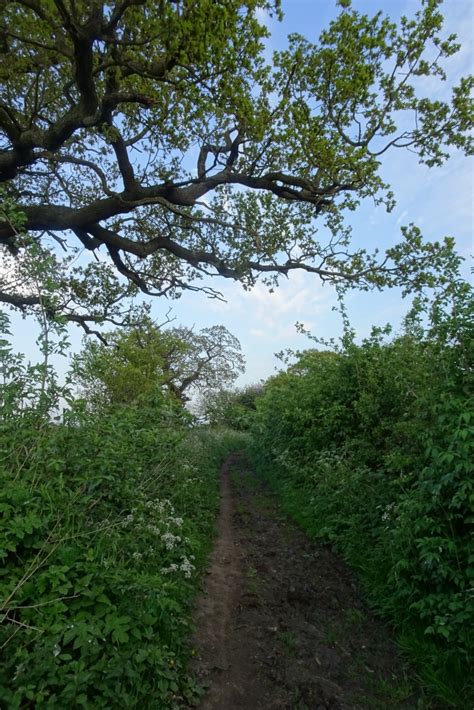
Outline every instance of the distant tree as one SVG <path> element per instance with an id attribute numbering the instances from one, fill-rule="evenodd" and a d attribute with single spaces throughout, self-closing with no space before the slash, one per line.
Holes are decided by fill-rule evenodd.
<path id="1" fill-rule="evenodd" d="M 188 392 L 193 389 L 202 393 L 216 390 L 233 384 L 239 374 L 243 373 L 245 369 L 245 362 L 238 339 L 234 336 L 222 325 L 217 325 L 202 330 L 196 333 L 190 328 L 183 326 L 171 329 L 171 333 L 177 345 L 168 349 L 165 353 L 163 359 L 163 370 L 166 386 L 182 401 L 189 399 Z"/>
<path id="2" fill-rule="evenodd" d="M 244 369 L 244 362 L 239 341 L 223 326 L 218 325 L 195 332 L 191 328 L 181 327 L 160 330 L 151 320 L 147 319 L 139 327 L 117 330 L 107 336 L 108 344 L 94 340 L 86 340 L 82 351 L 73 360 L 73 379 L 91 402 L 126 404 L 139 402 L 141 398 L 159 390 L 167 392 L 184 404 L 188 400 L 193 389 L 204 392 L 231 384 Z"/>
<path id="3" fill-rule="evenodd" d="M 263 393 L 263 385 L 259 384 L 252 384 L 236 390 L 223 389 L 213 392 L 208 393 L 201 401 L 201 414 L 204 420 L 213 426 L 224 426 L 239 430 L 245 430 L 249 428 L 256 408 L 256 401 Z"/>
<path id="4" fill-rule="evenodd" d="M 0 301 L 29 313 L 45 303 L 51 316 L 59 313 L 90 331 L 96 322 L 131 323 L 137 314 L 128 311 L 127 298 L 139 293 L 177 295 L 185 288 L 217 293 L 197 280 L 205 275 L 219 275 L 251 286 L 260 277 L 271 286 L 294 269 L 303 269 L 333 283 L 347 282 L 362 287 L 430 283 L 446 262 L 452 244 L 424 244 L 417 228 L 405 227 L 402 242 L 381 256 L 350 247 L 350 229 L 343 220 L 367 196 L 391 209 L 395 201 L 379 170 L 383 160 L 398 150 L 409 150 L 428 166 L 440 166 L 454 147 L 471 153 L 472 110 L 469 97 L 473 79 L 461 79 L 447 102 L 427 96 L 436 81 L 445 79 L 443 61 L 459 49 L 454 36 L 443 36 L 440 0 L 425 0 L 412 20 L 403 16 L 398 24 L 378 13 L 371 17 L 355 11 L 348 0 L 340 1 L 340 13 L 315 43 L 293 33 L 285 50 L 275 52 L 272 67 L 265 64 L 263 40 L 269 34 L 259 19 L 266 12 L 281 16 L 277 0 L 0 0 L 0 184 L 0 241 L 6 263 L 0 277 Z"/>

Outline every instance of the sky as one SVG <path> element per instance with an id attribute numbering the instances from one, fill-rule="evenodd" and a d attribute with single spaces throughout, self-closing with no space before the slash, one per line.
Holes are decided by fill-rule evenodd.
<path id="1" fill-rule="evenodd" d="M 260 283 L 247 293 L 238 283 L 214 279 L 212 285 L 221 291 L 225 302 L 207 298 L 204 294 L 186 291 L 178 301 L 153 300 L 152 315 L 160 323 L 170 307 L 174 325 L 194 326 L 196 330 L 217 324 L 223 324 L 239 339 L 247 362 L 246 372 L 236 381 L 239 386 L 264 380 L 281 366 L 274 353 L 289 349 L 298 350 L 313 346 L 310 340 L 296 332 L 295 323 L 300 321 L 315 336 L 327 339 L 341 335 L 341 318 L 333 309 L 336 304 L 336 296 L 332 287 L 322 284 L 315 275 L 294 272 L 272 293 Z M 464 276 L 469 279 L 469 260 L 472 254 L 473 216 L 473 163 L 460 154 L 455 154 L 443 167 L 429 169 L 418 164 L 415 156 L 403 151 L 393 152 L 383 166 L 383 176 L 391 185 L 398 202 L 390 215 L 367 199 L 353 215 L 351 222 L 356 242 L 383 249 L 398 241 L 401 226 L 413 222 L 420 227 L 426 240 L 435 240 L 447 235 L 455 237 L 459 254 L 465 257 Z M 298 32 L 315 41 L 337 11 L 335 0 L 282 0 L 284 18 L 281 24 L 262 13 L 261 19 L 272 33 L 266 45 L 266 56 L 270 61 L 273 50 L 284 48 L 288 34 Z M 350 321 L 360 339 L 369 334 L 372 326 L 390 322 L 397 331 L 409 306 L 397 288 L 383 292 L 351 293 L 346 297 Z M 455 32 L 463 48 L 445 64 L 450 80 L 455 81 L 461 76 L 472 72 L 474 5 L 470 0 L 444 0 L 445 33 Z M 353 8 L 371 15 L 380 10 L 395 19 L 403 14 L 412 15 L 420 5 L 416 0 L 353 0 Z M 35 358 L 35 326 L 30 322 L 15 316 L 12 320 L 15 349 L 26 353 L 29 358 Z M 79 349 L 82 336 L 79 330 L 72 328 L 70 338 L 73 351 Z M 429 86 L 431 98 L 435 98 L 434 87 Z M 59 364 L 59 370 L 67 368 L 64 362 Z"/>

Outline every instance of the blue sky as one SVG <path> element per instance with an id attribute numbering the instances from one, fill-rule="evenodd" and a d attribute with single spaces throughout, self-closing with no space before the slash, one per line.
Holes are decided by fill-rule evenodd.
<path id="1" fill-rule="evenodd" d="M 297 334 L 294 325 L 298 321 L 304 323 L 314 335 L 325 338 L 340 336 L 340 318 L 332 309 L 335 304 L 335 294 L 332 288 L 323 284 L 313 275 L 295 272 L 272 294 L 260 283 L 249 293 L 233 282 L 214 280 L 212 285 L 222 292 L 227 302 L 212 300 L 199 293 L 186 292 L 178 301 L 153 300 L 152 315 L 160 322 L 171 305 L 175 324 L 193 325 L 198 329 L 216 324 L 224 324 L 240 340 L 247 362 L 247 372 L 237 381 L 240 385 L 265 379 L 274 372 L 278 362 L 273 353 L 289 348 L 302 349 L 311 345 L 306 338 Z M 351 221 L 355 239 L 368 247 L 386 248 L 398 240 L 401 226 L 413 222 L 420 227 L 426 240 L 435 240 L 447 235 L 455 237 L 458 250 L 468 261 L 472 252 L 473 219 L 472 214 L 473 182 L 472 163 L 458 153 L 441 168 L 430 169 L 418 165 L 414 155 L 399 150 L 383 165 L 383 176 L 392 186 L 398 204 L 390 215 L 367 200 L 354 215 Z M 298 32 L 315 41 L 320 32 L 337 13 L 336 4 L 330 0 L 283 0 L 284 19 L 281 24 L 262 15 L 271 33 L 266 50 L 268 59 L 274 49 L 282 48 L 289 33 Z M 409 304 L 402 299 L 399 291 L 395 289 L 380 293 L 353 293 L 348 296 L 347 303 L 351 321 L 359 337 L 367 335 L 373 325 L 382 325 L 389 321 L 397 328 Z M 446 63 L 449 79 L 455 82 L 460 76 L 472 72 L 473 4 L 468 0 L 446 0 L 443 7 L 446 33 L 456 32 L 463 48 Z M 371 15 L 380 9 L 393 18 L 414 13 L 420 4 L 414 0 L 353 0 L 353 7 Z M 15 332 L 14 347 L 34 359 L 35 326 L 30 322 L 14 316 L 12 323 Z M 81 333 L 71 328 L 71 341 L 74 351 L 80 347 Z M 469 269 L 466 261 L 465 276 L 469 278 Z M 428 86 L 433 98 L 435 87 Z"/>

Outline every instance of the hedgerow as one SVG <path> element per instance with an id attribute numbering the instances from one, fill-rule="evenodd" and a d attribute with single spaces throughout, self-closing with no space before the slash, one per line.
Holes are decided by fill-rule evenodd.
<path id="1" fill-rule="evenodd" d="M 473 651 L 474 607 L 473 599 L 474 563 L 473 515 L 474 403 L 472 384 L 473 344 L 473 292 L 466 283 L 456 283 L 451 292 L 429 304 L 418 302 L 407 320 L 405 332 L 389 341 L 389 329 L 375 331 L 358 346 L 348 330 L 338 351 L 309 350 L 299 355 L 296 364 L 268 381 L 263 394 L 257 401 L 253 453 L 256 463 L 280 493 L 286 509 L 312 534 L 333 544 L 358 571 L 374 605 L 390 619 L 398 629 L 400 641 L 409 652 L 431 691 L 450 706 L 470 708 L 473 691 L 469 671 Z"/>
<path id="2" fill-rule="evenodd" d="M 2 342 L 3 381 L 0 420 L 0 446 L 3 452 L 0 467 L 0 589 L 1 621 L 0 706 L 11 708 L 120 707 L 178 707 L 196 702 L 200 692 L 184 668 L 191 653 L 189 643 L 192 603 L 212 536 L 218 501 L 218 468 L 230 441 L 225 433 L 214 436 L 194 430 L 183 407 L 158 390 L 134 406 L 116 406 L 90 411 L 85 401 L 75 401 L 65 387 L 60 387 L 48 362 L 32 367 L 10 352 L 5 338 Z"/>

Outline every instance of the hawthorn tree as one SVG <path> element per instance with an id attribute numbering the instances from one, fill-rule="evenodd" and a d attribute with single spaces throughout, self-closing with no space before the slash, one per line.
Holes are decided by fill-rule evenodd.
<path id="1" fill-rule="evenodd" d="M 129 404 L 139 402 L 141 398 L 158 390 L 167 392 L 183 404 L 190 399 L 190 393 L 197 391 L 204 394 L 232 384 L 245 368 L 239 340 L 220 324 L 195 332 L 192 328 L 181 326 L 163 330 L 152 322 L 149 318 L 145 318 L 139 327 L 120 329 L 108 334 L 106 343 L 91 339 L 87 339 L 81 352 L 73 359 L 73 379 L 93 406 L 100 404 Z"/>
<path id="2" fill-rule="evenodd" d="M 472 110 L 468 99 L 473 79 L 462 79 L 446 102 L 426 97 L 420 77 L 444 81 L 443 61 L 459 49 L 454 36 L 443 36 L 440 0 L 424 0 L 413 19 L 403 17 L 398 24 L 378 13 L 371 18 L 352 8 L 349 0 L 340 0 L 340 13 L 315 44 L 299 35 L 290 35 L 286 50 L 275 52 L 271 66 L 264 60 L 263 43 L 268 31 L 259 20 L 264 12 L 280 16 L 279 0 L 0 0 L 0 83 L 0 174 L 1 190 L 0 239 L 6 264 L 1 272 L 0 301 L 27 311 L 42 306 L 91 330 L 91 324 L 105 320 L 119 323 L 131 316 L 123 304 L 138 293 L 178 296 L 183 289 L 202 290 L 214 297 L 218 292 L 199 280 L 213 275 L 233 279 L 250 288 L 260 276 L 271 286 L 294 269 L 302 269 L 334 283 L 349 283 L 364 288 L 431 282 L 448 258 L 452 242 L 425 244 L 415 226 L 404 228 L 401 242 L 383 254 L 352 248 L 347 216 L 367 195 L 390 210 L 395 199 L 378 172 L 382 161 L 397 150 L 411 150 L 428 166 L 440 166 L 454 147 L 471 153 Z"/>

